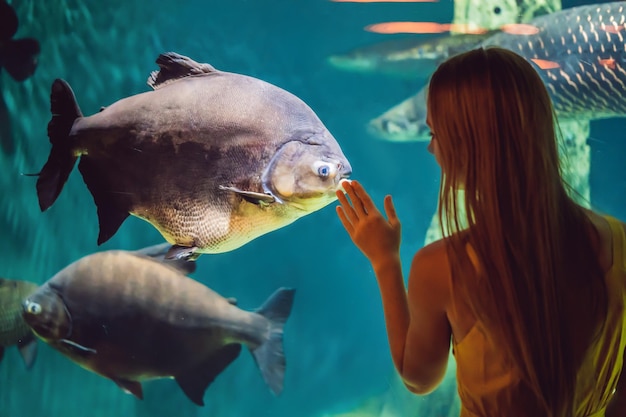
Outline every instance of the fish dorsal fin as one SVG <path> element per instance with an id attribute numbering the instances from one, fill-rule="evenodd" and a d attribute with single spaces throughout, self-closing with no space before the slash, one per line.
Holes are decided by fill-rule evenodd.
<path id="1" fill-rule="evenodd" d="M 158 262 L 169 266 L 175 269 L 179 272 L 185 275 L 192 274 L 196 269 L 196 263 L 191 260 L 183 258 L 168 259 L 167 256 L 172 247 L 169 243 L 165 242 L 140 249 L 133 252 L 136 255 L 149 257 L 149 258 Z"/>
<path id="2" fill-rule="evenodd" d="M 172 52 L 168 52 L 159 55 L 156 61 L 161 70 L 151 72 L 147 82 L 149 86 L 155 90 L 184 77 L 211 73 L 218 71 L 212 66 L 205 63 L 199 63 L 185 56 Z"/>

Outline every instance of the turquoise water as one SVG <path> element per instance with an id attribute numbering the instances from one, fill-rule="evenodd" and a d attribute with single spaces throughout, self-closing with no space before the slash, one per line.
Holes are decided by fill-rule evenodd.
<path id="1" fill-rule="evenodd" d="M 341 71 L 327 64 L 327 56 L 390 38 L 362 30 L 368 24 L 394 20 L 451 21 L 453 2 L 357 4 L 313 0 L 146 1 L 12 0 L 21 21 L 17 37 L 33 36 L 42 43 L 38 69 L 30 79 L 18 84 L 4 72 L 0 76 L 1 91 L 8 109 L 14 148 L 0 155 L 0 276 L 42 283 L 67 264 L 96 250 L 135 249 L 162 242 L 160 235 L 146 222 L 130 217 L 115 236 L 99 248 L 96 244 L 98 229 L 95 205 L 78 172 L 74 171 L 55 205 L 43 214 L 38 209 L 34 178 L 20 175 L 39 171 L 50 150 L 47 135 L 50 85 L 56 77 L 69 81 L 86 116 L 121 98 L 149 90 L 145 80 L 156 67 L 154 61 L 160 52 L 175 51 L 227 71 L 255 76 L 290 91 L 308 103 L 340 143 L 353 168 L 353 177 L 364 183 L 378 203 L 391 192 L 403 225 L 403 260 L 407 271 L 412 255 L 422 246 L 436 203 L 440 171 L 423 143 L 392 143 L 376 139 L 367 133 L 365 123 L 416 92 L 422 85 L 420 81 Z M 366 260 L 352 244 L 342 228 L 331 205 L 229 253 L 201 256 L 194 278 L 224 295 L 238 298 L 238 306 L 249 311 L 257 307 L 280 285 L 298 289 L 293 310 L 285 329 L 286 372 L 284 393 L 277 397 L 269 393 L 251 356 L 245 351 L 207 390 L 203 409 L 192 404 L 172 380 L 145 382 L 143 402 L 122 392 L 113 382 L 84 370 L 41 342 L 34 368 L 26 371 L 15 347 L 7 349 L 0 365 L 0 417 L 65 416 L 209 416 L 213 417 L 276 416 L 328 417 L 358 410 L 360 416 L 452 416 L 458 413 L 453 360 L 445 381 L 434 394 L 414 398 L 398 383 L 390 360 L 377 284 Z M 626 219 L 625 120 L 592 121 L 590 185 L 593 206 Z M 563 8 L 576 4 L 563 1 Z"/>

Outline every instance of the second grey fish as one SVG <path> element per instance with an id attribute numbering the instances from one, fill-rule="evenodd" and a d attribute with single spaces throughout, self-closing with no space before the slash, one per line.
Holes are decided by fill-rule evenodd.
<path id="1" fill-rule="evenodd" d="M 482 42 L 480 46 L 498 46 L 512 50 L 523 56 L 535 65 L 551 96 L 559 120 L 578 119 L 590 120 L 626 116 L 626 1 L 576 7 L 538 17 L 527 22 L 538 30 L 536 34 L 524 35 L 500 32 Z M 389 141 L 429 141 L 429 130 L 426 124 L 425 86 L 421 91 L 369 122 L 368 128 L 373 135 Z"/>
<path id="2" fill-rule="evenodd" d="M 161 245 L 134 252 L 118 250 L 100 252 L 86 256 L 65 267 L 23 301 L 23 318 L 39 338 L 82 367 L 115 382 L 120 388 L 143 399 L 142 381 L 159 378 L 174 378 L 188 398 L 198 405 L 204 405 L 203 397 L 206 389 L 239 355 L 242 345 L 247 346 L 271 391 L 278 395 L 282 390 L 285 368 L 283 348 L 283 329 L 292 307 L 295 290 L 281 287 L 256 311 L 245 311 L 237 307 L 232 299 L 225 298 L 199 282 L 186 276 L 189 270 L 182 264 L 159 261 Z"/>

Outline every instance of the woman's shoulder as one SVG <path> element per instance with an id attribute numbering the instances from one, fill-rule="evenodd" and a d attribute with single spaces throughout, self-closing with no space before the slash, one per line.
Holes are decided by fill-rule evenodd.
<path id="1" fill-rule="evenodd" d="M 443 284 L 449 280 L 444 279 L 449 276 L 450 272 L 449 260 L 447 251 L 447 247 L 445 239 L 439 239 L 424 246 L 415 253 L 412 264 L 412 274 L 418 275 L 423 279 L 429 280 L 439 284 Z"/>

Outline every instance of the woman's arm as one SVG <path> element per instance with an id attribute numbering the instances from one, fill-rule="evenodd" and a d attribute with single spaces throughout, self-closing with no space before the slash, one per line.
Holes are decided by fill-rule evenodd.
<path id="1" fill-rule="evenodd" d="M 405 286 L 399 254 L 400 238 L 400 223 L 390 196 L 385 197 L 384 205 L 388 220 L 383 217 L 361 185 L 355 181 L 343 184 L 351 204 L 340 190 L 337 194 L 340 204 L 337 208 L 337 213 L 344 227 L 355 244 L 371 262 L 380 289 L 391 355 L 395 366 L 409 390 L 415 393 L 422 394 L 430 392 L 438 385 L 445 374 L 449 353 L 451 332 L 446 313 L 446 281 L 440 279 L 442 268 L 447 271 L 447 260 L 433 256 L 436 243 L 424 248 L 415 256 L 410 273 L 408 297 Z"/>
<path id="2" fill-rule="evenodd" d="M 384 218 L 362 186 L 356 181 L 342 183 L 350 202 L 342 191 L 338 191 L 337 196 L 341 205 L 337 207 L 337 213 L 344 227 L 354 243 L 370 261 L 379 284 L 383 306 L 386 325 L 392 358 L 397 369 L 401 369 L 404 352 L 404 347 L 409 324 L 409 316 L 406 292 L 399 253 L 401 234 L 401 226 L 390 196 L 386 196 L 384 204 L 388 220 Z"/>
<path id="3" fill-rule="evenodd" d="M 404 359 L 401 373 L 406 386 L 413 392 L 420 394 L 426 394 L 432 391 L 441 383 L 446 371 L 450 353 L 451 329 L 446 310 L 449 302 L 449 268 L 443 240 L 431 244 L 418 251 L 413 260 L 409 276 L 408 293 L 408 301 L 410 317 L 410 322 L 406 338 Z"/>

